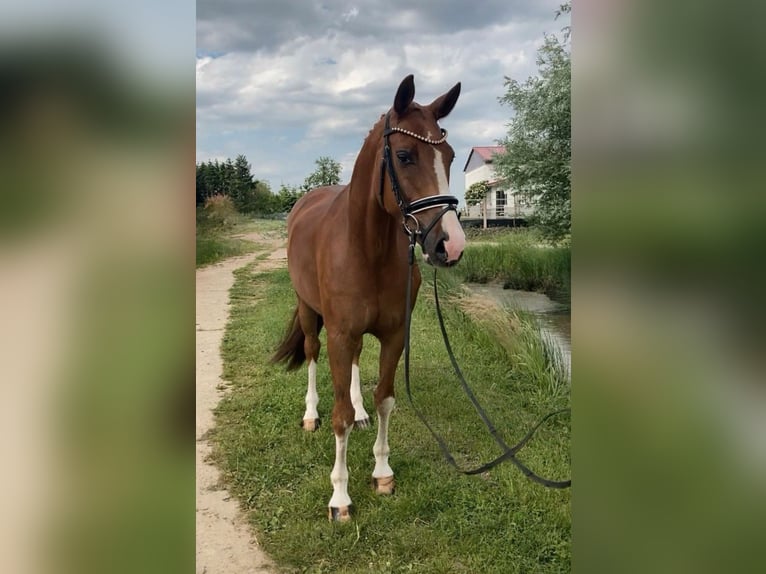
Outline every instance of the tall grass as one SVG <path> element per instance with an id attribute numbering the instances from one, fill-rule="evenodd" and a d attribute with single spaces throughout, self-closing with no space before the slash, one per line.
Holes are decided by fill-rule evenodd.
<path id="1" fill-rule="evenodd" d="M 241 255 L 252 252 L 257 247 L 253 242 L 237 238 L 231 237 L 240 225 L 246 223 L 249 219 L 237 212 L 231 199 L 227 196 L 217 195 L 207 199 L 204 206 L 197 208 L 196 217 L 196 267 L 208 265 L 233 256 Z"/>
<path id="2" fill-rule="evenodd" d="M 196 236 L 196 267 L 200 267 L 218 262 L 231 257 L 251 253 L 255 248 L 255 243 L 241 239 L 227 237 L 209 231 Z"/>
<path id="3" fill-rule="evenodd" d="M 527 230 L 524 229 L 501 233 L 496 232 L 484 236 L 474 233 L 465 250 L 462 260 L 451 272 L 467 282 L 486 283 L 492 281 L 500 281 L 507 288 L 541 292 L 558 301 L 568 304 L 570 299 L 571 253 L 569 246 L 549 246 L 540 243 L 536 234 Z"/>
<path id="4" fill-rule="evenodd" d="M 473 293 L 461 287 L 454 276 L 441 274 L 438 279 L 440 292 L 445 291 L 447 302 L 442 304 L 442 308 L 452 303 L 469 316 L 471 321 L 489 337 L 506 351 L 508 360 L 513 369 L 514 377 L 533 398 L 536 402 L 547 404 L 552 400 L 556 400 L 568 396 L 570 385 L 569 369 L 561 348 L 542 326 L 536 315 L 500 306 L 494 299 Z M 427 285 L 424 291 L 429 298 L 431 290 Z"/>

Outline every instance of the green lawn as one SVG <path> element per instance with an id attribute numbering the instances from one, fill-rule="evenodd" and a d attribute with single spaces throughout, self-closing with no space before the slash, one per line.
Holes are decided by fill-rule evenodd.
<path id="1" fill-rule="evenodd" d="M 442 458 L 437 446 L 409 406 L 404 392 L 401 365 L 397 378 L 397 405 L 390 424 L 391 465 L 396 474 L 397 490 L 392 497 L 377 497 L 370 486 L 375 429 L 352 431 L 349 444 L 350 493 L 356 511 L 350 524 L 338 525 L 327 521 L 327 503 L 331 494 L 329 475 L 334 459 L 334 440 L 329 423 L 333 392 L 323 346 L 318 373 L 319 409 L 325 424 L 313 435 L 299 429 L 306 389 L 306 369 L 289 373 L 267 361 L 283 333 L 295 301 L 286 270 L 257 275 L 250 267 L 238 270 L 232 293 L 232 309 L 223 344 L 225 376 L 232 388 L 217 409 L 217 426 L 212 436 L 216 458 L 227 485 L 249 511 L 263 548 L 288 571 L 340 573 L 377 572 L 467 572 L 471 573 L 570 572 L 571 491 L 548 490 L 527 480 L 509 463 L 480 476 L 467 477 L 454 472 Z M 542 416 L 569 403 L 569 392 L 548 392 L 519 362 L 524 355 L 500 341 L 514 339 L 478 324 L 448 300 L 447 327 L 465 375 L 510 445 Z M 423 288 L 413 320 L 412 380 L 415 400 L 450 443 L 460 464 L 471 465 L 491 459 L 499 453 L 453 377 L 438 329 L 428 288 Z M 559 479 L 570 477 L 570 421 L 566 416 L 543 427 L 519 457 L 544 476 Z M 361 361 L 362 387 L 368 412 L 373 413 L 372 392 L 376 380 L 378 343 L 368 336 Z"/>

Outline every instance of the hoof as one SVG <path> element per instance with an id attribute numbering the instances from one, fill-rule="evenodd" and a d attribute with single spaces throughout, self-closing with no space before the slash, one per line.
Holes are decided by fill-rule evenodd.
<path id="1" fill-rule="evenodd" d="M 367 418 L 358 420 L 355 420 L 354 424 L 355 428 L 362 429 L 370 428 L 372 425 L 371 419 L 368 416 Z"/>
<path id="2" fill-rule="evenodd" d="M 328 517 L 331 522 L 338 522 L 342 523 L 347 522 L 351 520 L 351 506 L 344 506 L 339 508 L 333 507 L 329 507 L 328 512 Z"/>
<path id="3" fill-rule="evenodd" d="M 389 495 L 393 494 L 395 489 L 395 485 L 394 476 L 378 478 L 373 477 L 372 481 L 376 494 L 383 495 Z"/>
<path id="4" fill-rule="evenodd" d="M 320 419 L 318 418 L 316 419 L 303 419 L 301 423 L 301 427 L 308 432 L 314 432 L 319 428 L 320 424 Z"/>

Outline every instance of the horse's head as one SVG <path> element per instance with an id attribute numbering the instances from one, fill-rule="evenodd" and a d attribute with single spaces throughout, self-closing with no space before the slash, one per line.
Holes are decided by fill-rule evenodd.
<path id="1" fill-rule="evenodd" d="M 405 226 L 420 242 L 427 262 L 440 266 L 449 266 L 458 262 L 465 246 L 465 236 L 456 214 L 457 199 L 449 194 L 449 179 L 450 167 L 455 155 L 446 138 L 447 132 L 439 127 L 438 121 L 452 111 L 460 93 L 460 83 L 425 107 L 414 102 L 414 78 L 410 74 L 401 83 L 397 91 L 392 109 L 386 115 L 384 132 L 383 153 L 384 172 L 381 176 L 381 201 L 386 211 L 398 218 L 404 217 Z"/>

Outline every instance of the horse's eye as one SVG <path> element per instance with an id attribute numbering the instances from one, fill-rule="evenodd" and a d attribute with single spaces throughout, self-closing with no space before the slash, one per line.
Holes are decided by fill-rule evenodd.
<path id="1" fill-rule="evenodd" d="M 409 151 L 405 150 L 398 150 L 396 154 L 401 163 L 405 165 L 414 163 L 411 155 Z"/>

